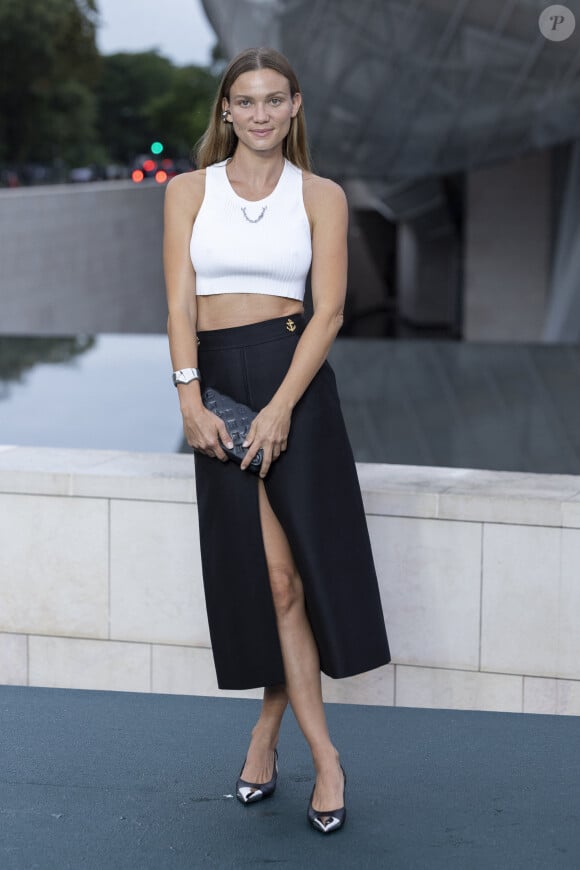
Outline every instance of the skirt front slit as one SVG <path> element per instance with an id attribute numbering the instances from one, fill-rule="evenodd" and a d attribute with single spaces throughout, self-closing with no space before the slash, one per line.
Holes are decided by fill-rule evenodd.
<path id="1" fill-rule="evenodd" d="M 264 482 L 268 499 L 287 537 L 304 589 L 306 608 L 319 653 L 322 671 L 334 678 L 351 676 L 390 662 L 390 656 L 373 559 L 355 464 L 344 424 L 332 368 L 325 362 L 293 411 L 287 450 L 273 463 Z M 214 660 L 220 689 L 240 689 L 284 683 L 284 670 L 262 538 L 258 498 L 258 477 L 230 461 L 225 464 L 196 452 L 195 461 L 203 579 Z M 199 363 L 205 383 L 258 411 L 270 401 L 287 372 L 304 325 L 302 317 L 294 316 L 228 329 L 200 332 Z"/>

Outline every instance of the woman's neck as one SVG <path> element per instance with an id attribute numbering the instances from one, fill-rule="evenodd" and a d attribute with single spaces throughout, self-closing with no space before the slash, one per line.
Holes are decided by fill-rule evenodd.
<path id="1" fill-rule="evenodd" d="M 281 147 L 272 152 L 257 153 L 238 147 L 227 165 L 227 172 L 230 182 L 236 186 L 240 186 L 255 193 L 260 193 L 264 190 L 269 188 L 273 189 L 278 181 L 285 165 L 285 160 Z"/>

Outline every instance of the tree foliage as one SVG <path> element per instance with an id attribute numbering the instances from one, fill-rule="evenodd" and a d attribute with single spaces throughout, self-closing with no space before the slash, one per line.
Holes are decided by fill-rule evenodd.
<path id="1" fill-rule="evenodd" d="M 210 71 L 195 66 L 177 67 L 155 51 L 133 54 L 121 53 L 102 58 L 103 72 L 99 89 L 99 129 L 102 142 L 113 159 L 127 163 L 137 154 L 147 151 L 152 141 L 159 140 L 164 143 L 166 152 L 175 157 L 187 157 L 204 130 L 208 120 L 210 107 L 216 87 L 216 79 Z"/>
<path id="2" fill-rule="evenodd" d="M 101 57 L 97 48 L 98 0 L 0 0 L 0 163 L 11 164 L 31 163 L 77 165 L 108 161 L 130 163 L 136 155 L 145 153 L 153 140 L 161 140 L 169 157 L 187 157 L 205 128 L 217 79 L 210 70 L 194 66 L 177 67 L 156 51 L 117 54 Z"/>
<path id="3" fill-rule="evenodd" d="M 96 104 L 93 89 L 99 75 L 99 57 L 95 40 L 97 9 L 93 0 L 0 0 L 0 159 L 11 162 L 46 161 L 59 157 L 65 160 L 75 160 L 86 156 L 97 146 L 95 126 Z"/>
<path id="4" fill-rule="evenodd" d="M 172 88 L 161 98 L 155 101 L 151 106 L 152 116 L 160 136 L 167 142 L 169 150 L 179 156 L 190 155 L 193 147 L 207 127 L 211 107 L 217 86 L 216 77 L 206 70 L 192 65 L 176 69 Z"/>
<path id="5" fill-rule="evenodd" d="M 150 106 L 153 101 L 163 95 L 171 86 L 173 74 L 172 63 L 154 51 L 139 53 L 119 53 L 104 57 L 102 61 L 102 74 L 98 90 L 99 116 L 98 122 L 100 138 L 111 158 L 124 163 L 146 150 L 156 135 L 151 119 Z"/>

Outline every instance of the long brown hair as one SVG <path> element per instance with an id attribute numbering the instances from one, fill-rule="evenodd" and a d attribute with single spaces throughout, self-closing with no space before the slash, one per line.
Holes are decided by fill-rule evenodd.
<path id="1" fill-rule="evenodd" d="M 245 50 L 234 57 L 224 72 L 214 103 L 208 127 L 196 146 L 195 151 L 196 163 L 199 169 L 233 156 L 237 143 L 237 138 L 231 123 L 224 123 L 222 119 L 222 105 L 224 98 L 229 101 L 231 87 L 239 76 L 246 72 L 264 69 L 271 69 L 283 75 L 289 82 L 291 97 L 300 92 L 298 80 L 286 57 L 272 48 L 260 47 Z M 292 119 L 289 131 L 283 142 L 283 155 L 291 162 L 299 168 L 310 171 L 311 167 L 303 106 L 301 105 L 296 116 Z"/>

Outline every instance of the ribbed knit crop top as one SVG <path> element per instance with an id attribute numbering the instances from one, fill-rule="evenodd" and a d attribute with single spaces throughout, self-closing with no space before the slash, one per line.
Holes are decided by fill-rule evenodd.
<path id="1" fill-rule="evenodd" d="M 190 255 L 196 274 L 196 293 L 201 296 L 229 293 L 257 293 L 303 300 L 306 278 L 311 264 L 312 252 L 310 227 L 304 204 L 302 190 L 302 171 L 287 160 L 274 191 L 260 201 L 248 201 L 237 195 L 230 183 L 226 173 L 227 160 L 206 167 L 204 199 L 194 223 L 190 245 Z"/>

